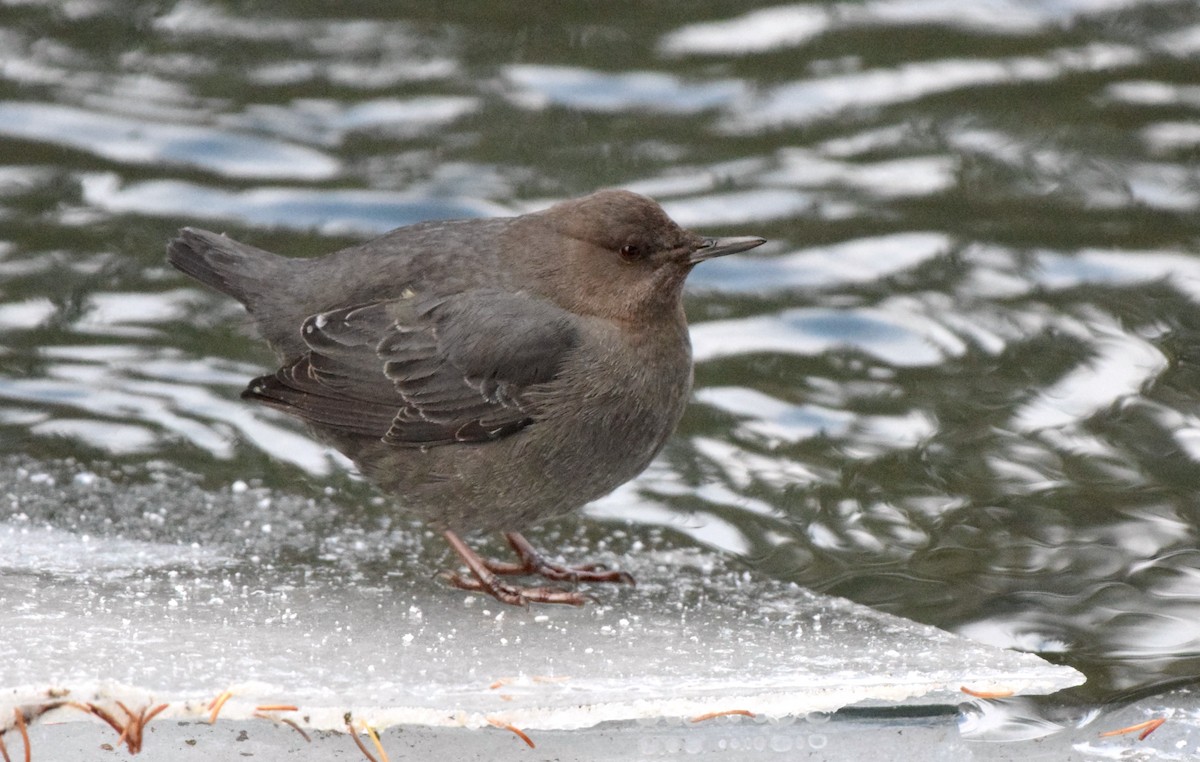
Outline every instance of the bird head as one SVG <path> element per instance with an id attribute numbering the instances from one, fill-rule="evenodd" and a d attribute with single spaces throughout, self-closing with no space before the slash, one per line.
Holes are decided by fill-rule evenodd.
<path id="1" fill-rule="evenodd" d="M 686 230 L 672 220 L 657 202 L 642 195 L 622 190 L 604 190 L 576 199 L 569 200 L 520 219 L 542 231 L 542 235 L 524 235 L 527 244 L 520 253 L 532 271 L 532 289 L 575 312 L 620 321 L 652 321 L 682 316 L 682 291 L 685 278 L 697 264 L 708 259 L 749 250 L 766 242 L 760 237 L 711 238 Z"/>

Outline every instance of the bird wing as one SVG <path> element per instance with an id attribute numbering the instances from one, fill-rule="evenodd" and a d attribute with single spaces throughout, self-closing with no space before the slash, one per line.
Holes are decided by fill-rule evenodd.
<path id="1" fill-rule="evenodd" d="M 530 388 L 554 379 L 564 357 L 578 342 L 576 317 L 552 304 L 526 295 L 475 290 L 447 298 L 423 300 L 416 296 L 348 307 L 312 315 L 303 322 L 302 336 L 308 351 L 273 374 L 253 380 L 242 396 L 279 408 L 314 425 L 345 433 L 379 437 L 385 442 L 399 446 L 426 446 L 489 441 L 509 435 L 532 423 L 536 412 L 526 396 Z"/>

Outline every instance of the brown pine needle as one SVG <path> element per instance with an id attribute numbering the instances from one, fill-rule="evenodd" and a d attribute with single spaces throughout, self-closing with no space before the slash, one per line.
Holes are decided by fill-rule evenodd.
<path id="1" fill-rule="evenodd" d="M 168 704 L 164 703 L 149 709 L 149 707 L 142 709 L 137 718 L 135 733 L 136 741 L 136 750 L 140 752 L 143 743 L 145 727 L 151 720 L 163 711 L 168 708 Z"/>
<path id="2" fill-rule="evenodd" d="M 30 742 L 25 722 L 24 715 L 20 708 L 15 707 L 14 712 L 16 720 L 16 726 L 22 737 L 24 745 L 24 758 L 25 762 L 31 762 L 31 753 Z"/>
<path id="3" fill-rule="evenodd" d="M 346 726 L 348 732 L 364 756 L 371 762 L 379 762 L 368 750 L 358 737 L 357 733 L 354 729 L 350 721 L 349 715 L 347 713 L 346 720 Z"/>
<path id="4" fill-rule="evenodd" d="M 302 736 L 307 743 L 311 743 L 311 739 L 307 733 L 293 720 L 286 718 L 280 718 L 280 722 L 284 723 L 292 728 Z"/>
<path id="5" fill-rule="evenodd" d="M 128 747 L 130 754 L 135 754 L 140 750 L 141 740 L 141 722 L 144 716 L 144 711 L 140 714 L 136 714 L 120 701 L 116 701 L 117 705 L 126 715 L 128 719 L 126 724 L 117 742 L 116 746 L 120 746 L 124 742 Z"/>
<path id="6" fill-rule="evenodd" d="M 706 713 L 691 718 L 689 722 L 696 723 L 706 721 L 719 717 L 736 715 L 754 718 L 756 715 L 748 710 L 739 709 L 730 710 Z"/>
<path id="7" fill-rule="evenodd" d="M 1166 718 L 1157 718 L 1120 729 L 1099 733 L 1100 737 L 1109 737 L 1128 734 L 1133 732 L 1142 731 L 1138 738 L 1139 741 L 1143 740 L 1166 722 Z"/>
<path id="8" fill-rule="evenodd" d="M 532 682 L 542 684 L 549 684 L 565 682 L 571 679 L 569 676 L 553 676 L 533 675 L 528 678 Z M 517 682 L 522 678 L 516 677 L 501 677 L 489 685 L 489 689 L 494 690 Z"/>
<path id="9" fill-rule="evenodd" d="M 977 691 L 965 687 L 960 687 L 960 691 L 972 697 L 984 699 L 994 699 L 1005 698 L 1013 696 L 1014 692 L 1010 690 L 1000 691 Z"/>
<path id="10" fill-rule="evenodd" d="M 89 703 L 69 702 L 66 705 L 92 715 L 107 723 L 115 732 L 121 733 L 124 727 L 105 711 L 94 705 Z"/>
<path id="11" fill-rule="evenodd" d="M 275 711 L 298 711 L 298 707 L 296 705 L 286 704 L 272 704 L 268 705 L 255 706 L 256 711 L 262 712 Z"/>
<path id="12" fill-rule="evenodd" d="M 383 748 L 380 740 L 374 728 L 368 724 L 365 720 L 360 721 L 360 725 L 366 730 L 380 755 L 381 762 L 390 762 L 388 756 Z"/>
<path id="13" fill-rule="evenodd" d="M 1149 722 L 1146 728 L 1139 736 L 1137 740 L 1141 741 L 1146 739 L 1149 735 L 1166 722 L 1166 718 L 1160 718 Z"/>
<path id="14" fill-rule="evenodd" d="M 138 715 L 134 714 L 124 703 L 119 700 L 115 702 L 120 709 L 125 713 L 129 721 L 133 721 L 137 719 Z"/>
<path id="15" fill-rule="evenodd" d="M 6 747 L 3 741 L 3 732 L 0 732 L 0 754 L 3 758 L 4 762 L 11 762 L 11 759 L 9 755 Z"/>
<path id="16" fill-rule="evenodd" d="M 501 721 L 489 718 L 488 722 L 495 727 L 506 730 L 514 734 L 523 741 L 531 748 L 536 748 L 535 744 L 528 735 L 518 728 L 508 723 L 501 722 Z"/>
<path id="17" fill-rule="evenodd" d="M 128 718 L 127 722 L 123 724 L 116 720 L 109 712 L 91 703 L 68 702 L 64 704 L 93 715 L 108 724 L 113 730 L 119 734 L 115 746 L 126 744 L 131 754 L 139 753 L 142 743 L 142 731 L 146 723 L 155 716 L 167 708 L 169 704 L 162 704 L 151 710 L 147 708 L 136 714 L 121 702 L 117 700 L 118 707 L 125 713 Z"/>
<path id="18" fill-rule="evenodd" d="M 118 739 L 114 746 L 117 747 L 121 746 L 123 743 L 127 743 L 131 754 L 135 753 L 134 741 L 131 736 L 131 730 L 133 726 L 132 722 L 122 728 L 122 730 Z"/>
<path id="19" fill-rule="evenodd" d="M 164 703 L 155 707 L 147 713 L 143 720 L 143 725 L 147 723 L 163 711 L 168 708 L 169 704 Z"/>
<path id="20" fill-rule="evenodd" d="M 311 739 L 307 733 L 294 721 L 290 719 L 273 716 L 256 711 L 251 715 L 254 717 L 284 724 L 289 726 L 302 736 L 307 743 L 311 743 Z"/>
<path id="21" fill-rule="evenodd" d="M 166 702 L 152 708 L 147 707 L 136 713 L 129 709 L 123 702 L 117 701 L 117 705 L 128 718 L 127 722 L 123 724 L 118 721 L 108 712 L 92 703 L 66 702 L 62 704 L 93 715 L 108 724 L 119 735 L 115 747 L 126 743 L 131 754 L 137 754 L 142 748 L 144 727 L 151 720 L 170 706 Z"/>
<path id="22" fill-rule="evenodd" d="M 209 720 L 209 724 L 215 724 L 219 714 L 224 705 L 233 695 L 231 691 L 225 690 L 214 699 L 209 705 L 211 712 Z"/>

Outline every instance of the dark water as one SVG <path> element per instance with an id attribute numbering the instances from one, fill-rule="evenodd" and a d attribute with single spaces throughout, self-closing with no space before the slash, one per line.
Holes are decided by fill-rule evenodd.
<path id="1" fill-rule="evenodd" d="M 213 228 L 273 250 L 311 256 L 415 220 L 517 213 L 603 186 L 624 186 L 656 196 L 679 222 L 713 233 L 764 235 L 771 243 L 752 254 L 698 268 L 688 302 L 698 363 L 696 401 L 664 456 L 636 486 L 644 502 L 634 518 L 601 504 L 593 515 L 664 524 L 775 576 L 997 644 L 1041 653 L 1087 672 L 1088 686 L 1055 701 L 1109 701 L 1200 674 L 1200 170 L 1200 12 L 1194 2 L 1115 0 L 1004 1 L 894 0 L 769 6 L 729 2 L 567 4 L 323 2 L 298 4 L 38 0 L 0 4 L 0 454 L 139 464 L 151 459 L 181 466 L 215 484 L 246 477 L 301 493 L 339 484 L 348 503 L 372 496 L 288 419 L 238 402 L 237 392 L 270 361 L 264 348 L 238 331 L 238 308 L 163 266 L 163 242 L 183 223 Z"/>

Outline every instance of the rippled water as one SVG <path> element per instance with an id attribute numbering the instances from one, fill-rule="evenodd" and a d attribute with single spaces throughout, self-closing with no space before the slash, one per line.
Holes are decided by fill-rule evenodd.
<path id="1" fill-rule="evenodd" d="M 593 516 L 662 524 L 777 576 L 997 644 L 1038 652 L 1086 671 L 1090 683 L 1068 700 L 1105 701 L 1200 673 L 1200 257 L 1200 18 L 1194 2 L 883 0 L 751 7 L 747 2 L 569 5 L 530 12 L 525 4 L 306 3 L 284 16 L 262 4 L 0 1 L 0 454 L 133 464 L 162 459 L 221 484 L 241 477 L 311 494 L 336 483 L 346 503 L 373 495 L 290 420 L 236 399 L 245 382 L 269 365 L 266 349 L 239 331 L 239 308 L 164 267 L 163 243 L 182 223 L 211 227 L 272 250 L 311 256 L 415 220 L 518 213 L 606 185 L 653 194 L 679 222 L 715 233 L 765 235 L 771 242 L 751 255 L 708 263 L 696 271 L 688 301 L 698 366 L 696 400 L 669 449 L 639 482 L 636 517 L 619 500 L 598 503 Z"/>

